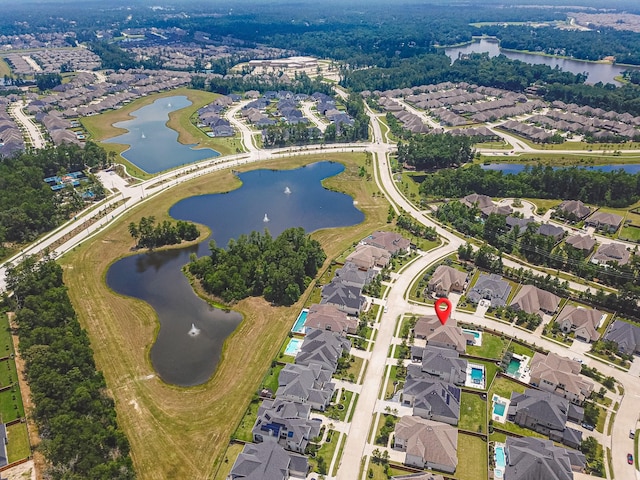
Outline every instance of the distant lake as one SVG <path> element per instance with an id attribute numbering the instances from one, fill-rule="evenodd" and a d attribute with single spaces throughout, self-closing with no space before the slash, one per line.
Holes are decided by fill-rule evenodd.
<path id="1" fill-rule="evenodd" d="M 587 83 L 594 84 L 599 82 L 620 85 L 615 79 L 616 76 L 620 76 L 624 71 L 634 67 L 623 67 L 606 63 L 597 63 L 520 52 L 506 51 L 500 48 L 498 41 L 491 39 L 482 38 L 464 46 L 445 48 L 446 55 L 450 57 L 452 62 L 458 59 L 459 55 L 474 53 L 489 53 L 490 57 L 497 56 L 503 54 L 507 57 L 514 60 L 519 60 L 531 64 L 540 64 L 547 65 L 553 68 L 557 66 L 564 71 L 570 72 L 575 74 L 588 73 Z"/>
<path id="2" fill-rule="evenodd" d="M 633 174 L 640 173 L 640 164 L 609 164 L 605 165 L 600 165 L 586 166 L 576 165 L 576 167 L 582 168 L 588 170 L 597 170 L 605 172 L 609 172 L 619 170 L 623 170 L 628 173 Z M 481 165 L 481 168 L 485 170 L 497 170 L 501 171 L 505 174 L 516 174 L 524 170 L 525 166 L 534 166 L 530 164 L 506 163 L 493 163 L 491 164 Z M 570 168 L 568 167 L 553 167 L 554 169 L 563 168 Z"/>
<path id="3" fill-rule="evenodd" d="M 126 159 L 148 173 L 155 173 L 220 155 L 217 151 L 207 148 L 194 150 L 193 145 L 184 145 L 178 142 L 178 132 L 166 126 L 169 119 L 169 113 L 192 105 L 186 96 L 172 96 L 158 99 L 151 104 L 140 108 L 130 113 L 135 119 L 114 123 L 115 127 L 127 129 L 127 133 L 105 140 L 104 143 L 116 143 L 129 145 L 129 148 L 121 154 Z"/>
<path id="4" fill-rule="evenodd" d="M 215 372 L 224 342 L 242 320 L 237 312 L 227 312 L 211 307 L 194 293 L 181 269 L 188 261 L 191 254 L 201 256 L 209 254 L 208 242 L 212 237 L 219 246 L 227 246 L 229 240 L 254 231 L 267 229 L 275 237 L 288 227 L 303 227 L 308 234 L 319 229 L 354 225 L 364 221 L 364 214 L 355 207 L 350 196 L 322 188 L 321 180 L 339 174 L 344 168 L 340 163 L 320 162 L 293 170 L 256 170 L 239 174 L 243 186 L 228 193 L 196 196 L 179 201 L 168 211 L 173 218 L 206 224 L 212 231 L 212 236 L 196 246 L 130 256 L 117 261 L 108 270 L 106 279 L 108 286 L 118 293 L 144 300 L 152 306 L 158 315 L 160 330 L 150 353 L 151 362 L 159 376 L 168 383 L 183 386 L 197 385 L 206 382 Z"/>

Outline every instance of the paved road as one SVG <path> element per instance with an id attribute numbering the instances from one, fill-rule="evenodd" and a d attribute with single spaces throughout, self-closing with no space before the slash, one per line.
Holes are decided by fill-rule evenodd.
<path id="1" fill-rule="evenodd" d="M 10 113 L 23 128 L 30 140 L 32 147 L 37 149 L 44 148 L 46 143 L 40 130 L 31 117 L 30 117 L 22 110 L 25 106 L 24 102 L 21 100 L 11 104 L 9 108 Z"/>

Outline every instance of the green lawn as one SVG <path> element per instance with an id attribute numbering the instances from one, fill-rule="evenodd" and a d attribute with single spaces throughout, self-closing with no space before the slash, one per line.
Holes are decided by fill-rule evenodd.
<path id="1" fill-rule="evenodd" d="M 395 424 L 399 421 L 399 417 L 389 414 L 384 413 L 380 416 L 375 434 L 373 441 L 377 445 L 385 447 L 387 446 L 388 439 L 387 437 L 387 442 L 382 442 L 378 441 L 382 431 L 386 423 L 390 424 L 388 428 L 392 429 L 389 431 L 393 432 Z M 389 437 L 392 435 L 390 433 Z"/>
<path id="2" fill-rule="evenodd" d="M 17 376 L 15 362 L 11 359 L 10 359 L 0 362 L 0 387 L 8 386 L 17 381 Z"/>
<path id="3" fill-rule="evenodd" d="M 607 410 L 603 408 L 599 408 L 600 414 L 599 412 L 598 420 L 596 426 L 596 430 L 601 433 L 603 433 L 607 414 Z M 612 417 L 611 422 L 613 419 Z"/>
<path id="4" fill-rule="evenodd" d="M 261 402 L 256 399 L 251 402 L 232 437 L 244 441 L 251 442 L 253 438 L 252 435 L 252 429 L 255 422 L 257 418 L 257 413 Z"/>
<path id="5" fill-rule="evenodd" d="M 508 421 L 503 424 L 498 422 L 494 423 L 494 427 L 513 433 L 517 435 L 526 436 L 531 437 L 542 438 L 546 439 L 546 436 L 524 427 L 519 426 L 514 423 Z"/>
<path id="6" fill-rule="evenodd" d="M 349 416 L 346 420 L 347 422 L 351 422 L 357 406 L 357 402 L 359 397 L 359 393 L 355 393 L 354 397 L 353 395 L 351 410 Z"/>
<path id="7" fill-rule="evenodd" d="M 6 423 L 16 419 L 24 417 L 24 409 L 19 388 L 18 388 L 17 384 L 10 389 L 2 392 L 0 392 L 0 413 L 2 421 Z"/>
<path id="8" fill-rule="evenodd" d="M 521 355 L 525 355 L 529 357 L 530 358 L 532 358 L 534 354 L 534 350 L 521 344 L 514 341 L 511 341 L 510 346 L 509 344 L 508 350 L 516 354 Z"/>
<path id="9" fill-rule="evenodd" d="M 334 453 L 336 449 L 340 433 L 334 430 L 329 430 L 325 441 L 316 453 L 315 457 L 310 457 L 309 461 L 312 471 L 322 474 L 327 474 L 320 471 L 318 466 L 319 464 L 318 459 L 323 458 L 325 467 L 327 471 L 331 463 Z"/>
<path id="10" fill-rule="evenodd" d="M 507 346 L 508 340 L 502 340 L 499 336 L 484 332 L 482 334 L 482 346 L 467 346 L 466 351 L 469 355 L 471 355 L 500 360 L 503 356 Z"/>
<path id="11" fill-rule="evenodd" d="M 348 407 L 354 394 L 352 391 L 342 390 L 340 400 L 335 402 L 335 404 L 328 407 L 325 413 L 327 417 L 337 420 L 341 421 L 345 420 Z"/>
<path id="12" fill-rule="evenodd" d="M 489 390 L 488 400 L 490 401 L 493 397 L 494 393 L 495 394 L 504 398 L 510 399 L 512 392 L 524 393 L 526 387 L 515 382 L 506 377 L 496 377 L 494 381 Z"/>
<path id="13" fill-rule="evenodd" d="M 458 433 L 458 449 L 457 453 L 458 461 L 458 465 L 454 476 L 461 480 L 488 480 L 488 450 L 486 441 L 481 438 Z"/>
<path id="14" fill-rule="evenodd" d="M 503 433 L 494 431 L 494 432 L 489 435 L 489 440 L 494 442 L 505 443 L 507 438 L 507 435 Z"/>
<path id="15" fill-rule="evenodd" d="M 278 388 L 278 378 L 281 371 L 284 367 L 284 365 L 276 365 L 270 368 L 262 383 L 262 388 L 266 388 L 270 390 L 275 394 Z"/>
<path id="16" fill-rule="evenodd" d="M 11 333 L 9 325 L 8 318 L 5 314 L 0 314 L 0 357 L 7 356 L 13 353 L 13 345 L 11 337 Z"/>
<path id="17" fill-rule="evenodd" d="M 351 360 L 347 369 L 343 371 L 337 372 L 334 375 L 335 378 L 344 380 L 349 381 L 355 381 L 357 380 L 363 365 L 364 361 L 361 357 L 351 356 Z"/>
<path id="18" fill-rule="evenodd" d="M 620 239 L 637 242 L 640 242 L 640 228 L 628 226 L 624 226 L 618 236 Z"/>
<path id="19" fill-rule="evenodd" d="M 487 433 L 487 402 L 477 395 L 471 393 L 463 392 L 461 396 L 460 415 L 459 428 L 475 432 Z"/>
<path id="20" fill-rule="evenodd" d="M 392 398 L 394 391 L 394 382 L 398 381 L 404 383 L 403 379 L 398 380 L 397 375 L 397 367 L 394 365 L 390 367 L 390 373 L 385 392 L 385 395 L 383 399 Z M 401 386 L 397 387 L 401 389 Z"/>
<path id="21" fill-rule="evenodd" d="M 8 462 L 10 463 L 27 458 L 31 453 L 26 423 L 21 422 L 7 427 L 7 439 L 8 437 L 7 450 Z"/>
<path id="22" fill-rule="evenodd" d="M 239 454 L 240 454 L 244 447 L 244 445 L 236 443 L 231 443 L 228 447 L 225 454 L 224 459 L 216 473 L 214 480 L 226 480 L 227 476 L 231 470 L 232 467 Z"/>

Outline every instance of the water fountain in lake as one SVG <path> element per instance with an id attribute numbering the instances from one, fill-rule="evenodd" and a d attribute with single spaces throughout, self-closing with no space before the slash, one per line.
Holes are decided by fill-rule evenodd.
<path id="1" fill-rule="evenodd" d="M 188 332 L 189 335 L 193 337 L 199 335 L 200 331 L 201 330 L 197 328 L 193 322 L 190 329 Z"/>
<path id="2" fill-rule="evenodd" d="M 290 188 L 287 186 L 284 191 L 285 194 L 290 195 L 292 193 Z"/>
<path id="3" fill-rule="evenodd" d="M 270 221 L 270 220 L 267 215 L 266 212 L 263 219 L 263 223 L 264 221 L 265 223 Z"/>
<path id="4" fill-rule="evenodd" d="M 171 102 L 170 104 L 169 102 L 167 105 L 168 108 L 171 108 L 172 106 Z"/>
<path id="5" fill-rule="evenodd" d="M 141 137 L 143 139 L 147 138 L 145 137 L 147 136 L 143 133 L 145 132 L 142 132 Z"/>

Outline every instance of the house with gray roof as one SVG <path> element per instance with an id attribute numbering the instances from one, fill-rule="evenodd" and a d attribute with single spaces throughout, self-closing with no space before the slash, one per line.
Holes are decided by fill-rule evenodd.
<path id="1" fill-rule="evenodd" d="M 523 218 L 515 217 L 510 215 L 506 217 L 506 223 L 511 232 L 515 227 L 518 227 L 518 236 L 524 234 L 527 228 L 528 224 L 536 222 L 532 217 L 527 218 Z"/>
<path id="2" fill-rule="evenodd" d="M 476 304 L 480 302 L 482 299 L 491 301 L 491 307 L 505 306 L 509 295 L 511 291 L 511 286 L 507 281 L 503 280 L 501 276 L 496 274 L 487 274 L 483 273 L 478 278 L 476 282 L 467 295 L 468 302 L 469 301 Z"/>
<path id="3" fill-rule="evenodd" d="M 423 418 L 449 424 L 454 426 L 458 424 L 460 415 L 460 411 L 461 389 L 453 384 L 430 378 L 420 377 L 408 376 L 403 387 L 402 398 L 402 404 L 406 406 L 413 407 L 413 415 Z"/>
<path id="4" fill-rule="evenodd" d="M 467 273 L 456 269 L 446 265 L 439 265 L 429 280 L 427 289 L 439 297 L 446 297 L 452 291 L 459 293 L 461 293 L 465 290 L 468 275 Z"/>
<path id="5" fill-rule="evenodd" d="M 450 473 L 455 472 L 458 462 L 457 456 L 458 432 L 456 428 L 450 425 L 413 416 L 404 416 L 396 424 L 394 434 L 394 448 L 406 452 L 405 464 L 422 469 L 433 469 Z"/>
<path id="6" fill-rule="evenodd" d="M 412 359 L 421 363 L 421 365 L 412 364 L 408 366 L 407 375 L 437 378 L 445 382 L 452 383 L 458 385 L 463 385 L 466 379 L 467 361 L 461 358 L 456 350 L 427 345 L 426 347 L 422 348 L 414 346 L 411 350 Z"/>
<path id="7" fill-rule="evenodd" d="M 508 436 L 506 442 L 506 466 L 504 474 L 504 478 L 508 480 L 574 480 L 573 471 L 582 472 L 587 461 L 583 454 L 577 451 L 555 446 L 551 440 L 529 437 L 517 438 Z"/>
<path id="8" fill-rule="evenodd" d="M 252 431 L 254 443 L 269 442 L 277 443 L 287 450 L 300 453 L 304 453 L 310 439 L 318 436 L 320 430 L 321 422 L 310 419 L 310 405 L 281 399 L 264 400 L 258 411 L 257 418 Z"/>
<path id="9" fill-rule="evenodd" d="M 597 329 L 604 314 L 598 310 L 590 308 L 578 307 L 567 304 L 561 311 L 556 320 L 562 331 L 566 333 L 574 332 L 576 339 L 589 343 L 596 341 L 601 337 Z"/>
<path id="10" fill-rule="evenodd" d="M 314 364 L 308 366 L 296 364 L 287 364 L 281 371 L 278 378 L 279 387 L 276 392 L 276 398 L 301 403 L 308 404 L 314 409 L 323 411 L 329 406 L 335 387 L 331 380 L 332 372 L 322 369 L 320 365 Z"/>
<path id="11" fill-rule="evenodd" d="M 523 285 L 514 298 L 510 305 L 514 310 L 522 310 L 530 314 L 537 313 L 541 318 L 543 313 L 552 314 L 557 310 L 560 302 L 560 297 L 532 285 Z"/>
<path id="12" fill-rule="evenodd" d="M 365 304 L 367 300 L 361 295 L 362 289 L 358 287 L 343 284 L 338 279 L 334 278 L 330 283 L 322 287 L 321 300 L 321 304 L 326 304 L 333 305 L 350 315 L 358 315 Z"/>
<path id="13" fill-rule="evenodd" d="M 346 262 L 343 266 L 335 271 L 335 276 L 342 284 L 362 288 L 366 285 L 369 284 L 378 272 L 374 269 L 364 270 L 358 268 L 358 266 L 351 262 Z"/>
<path id="14" fill-rule="evenodd" d="M 596 240 L 594 238 L 587 235 L 573 235 L 566 240 L 566 244 L 567 244 L 576 249 L 581 251 L 586 254 L 591 252 L 596 244 Z"/>
<path id="15" fill-rule="evenodd" d="M 608 328 L 603 338 L 605 340 L 615 342 L 618 346 L 618 350 L 626 354 L 640 353 L 640 328 L 636 325 L 618 320 L 615 320 Z"/>
<path id="16" fill-rule="evenodd" d="M 629 261 L 630 257 L 630 253 L 623 244 L 615 243 L 607 243 L 600 246 L 592 257 L 590 262 L 597 264 L 603 264 L 605 265 L 610 262 L 616 263 L 619 265 L 626 265 Z"/>
<path id="17" fill-rule="evenodd" d="M 549 436 L 551 440 L 557 441 L 574 448 L 579 448 L 582 440 L 582 432 L 565 426 L 568 420 L 578 423 L 583 420 L 584 410 L 561 397 L 552 393 L 533 389 L 526 389 L 524 393 L 512 392 L 507 415 L 508 420 L 520 426 L 528 428 L 542 434 Z"/>
<path id="18" fill-rule="evenodd" d="M 542 223 L 538 228 L 536 232 L 537 234 L 553 238 L 556 242 L 562 239 L 566 235 L 566 231 L 562 228 L 549 223 Z"/>
<path id="19" fill-rule="evenodd" d="M 308 328 L 302 345 L 295 359 L 296 365 L 319 365 L 324 369 L 334 373 L 336 370 L 339 358 L 344 354 L 349 352 L 351 345 L 347 339 L 339 335 L 339 332 L 334 332 L 312 328 Z"/>
<path id="20" fill-rule="evenodd" d="M 580 200 L 566 200 L 561 203 L 555 210 L 558 215 L 571 221 L 578 221 L 586 217 L 591 213 L 591 209 Z"/>
<path id="21" fill-rule="evenodd" d="M 611 213 L 601 211 L 597 211 L 585 220 L 585 225 L 592 226 L 598 229 L 611 232 L 615 232 L 620 226 L 622 222 L 622 217 L 619 215 Z"/>
<path id="22" fill-rule="evenodd" d="M 225 480 L 289 480 L 290 476 L 305 478 L 309 470 L 308 459 L 302 455 L 287 451 L 277 443 L 267 442 L 257 444 L 247 443 L 234 463 L 230 472 Z"/>

